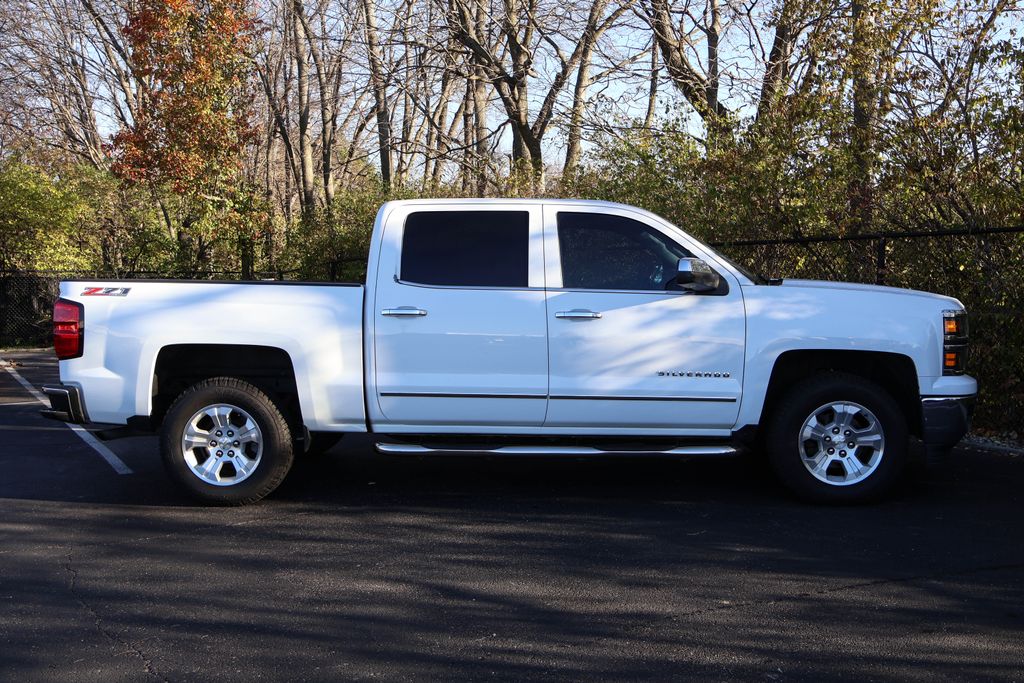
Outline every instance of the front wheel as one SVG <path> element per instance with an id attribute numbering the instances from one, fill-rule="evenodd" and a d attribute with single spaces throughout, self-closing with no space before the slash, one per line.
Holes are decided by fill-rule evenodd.
<path id="1" fill-rule="evenodd" d="M 219 377 L 200 382 L 187 389 L 173 403 L 164 420 L 161 433 L 161 451 L 165 468 L 169 476 L 195 498 L 213 505 L 240 505 L 256 502 L 276 489 L 289 471 L 294 457 L 291 434 L 287 421 L 273 401 L 255 386 L 235 378 Z"/>
<path id="2" fill-rule="evenodd" d="M 800 382 L 785 395 L 770 419 L 766 436 L 768 453 L 775 471 L 786 486 L 806 500 L 828 503 L 848 503 L 865 501 L 882 495 L 896 483 L 906 464 L 908 432 L 903 413 L 891 396 L 877 384 L 859 376 L 842 373 L 829 373 Z"/>

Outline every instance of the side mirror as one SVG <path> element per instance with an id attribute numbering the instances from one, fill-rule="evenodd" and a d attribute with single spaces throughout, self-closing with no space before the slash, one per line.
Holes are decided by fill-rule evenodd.
<path id="1" fill-rule="evenodd" d="M 718 288 L 720 283 L 720 277 L 706 262 L 699 258 L 688 257 L 679 259 L 676 281 L 683 289 L 695 292 L 703 292 L 712 291 Z"/>

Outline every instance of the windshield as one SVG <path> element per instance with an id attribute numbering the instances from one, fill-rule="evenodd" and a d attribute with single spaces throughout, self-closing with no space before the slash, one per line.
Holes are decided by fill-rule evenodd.
<path id="1" fill-rule="evenodd" d="M 717 249 L 712 248 L 706 244 L 697 240 L 702 247 L 748 278 L 756 285 L 766 285 L 770 284 L 769 279 L 764 276 L 737 262 L 727 255 Z M 691 239 L 695 239 L 693 236 L 687 233 L 679 227 L 669 222 L 665 221 L 675 230 L 682 233 Z"/>
<path id="2" fill-rule="evenodd" d="M 717 250 L 712 250 L 718 257 L 753 281 L 756 285 L 764 285 L 768 284 L 768 280 L 762 275 L 738 263 L 721 251 Z"/>

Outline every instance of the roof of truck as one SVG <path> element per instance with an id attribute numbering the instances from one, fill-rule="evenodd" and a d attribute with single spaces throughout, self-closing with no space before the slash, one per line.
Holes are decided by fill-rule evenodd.
<path id="1" fill-rule="evenodd" d="M 387 204 L 399 205 L 412 204 L 441 204 L 464 203 L 468 204 L 519 203 L 526 203 L 535 204 L 539 203 L 550 204 L 581 204 L 597 206 L 626 208 L 638 210 L 642 210 L 637 207 L 620 203 L 599 200 L 583 199 L 545 198 L 454 198 L 433 198 L 390 200 Z"/>

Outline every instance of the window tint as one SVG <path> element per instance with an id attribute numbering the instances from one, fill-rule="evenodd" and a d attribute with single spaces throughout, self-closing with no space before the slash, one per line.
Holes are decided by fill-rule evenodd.
<path id="1" fill-rule="evenodd" d="M 401 279 L 408 282 L 433 285 L 526 288 L 528 284 L 528 262 L 529 214 L 523 211 L 433 211 L 412 213 L 406 218 L 401 258 Z"/>
<path id="2" fill-rule="evenodd" d="M 679 258 L 691 256 L 688 251 L 658 231 L 638 221 L 618 216 L 593 213 L 559 212 L 558 217 L 558 230 L 563 284 L 564 288 L 662 291 L 675 288 L 675 279 Z"/>

